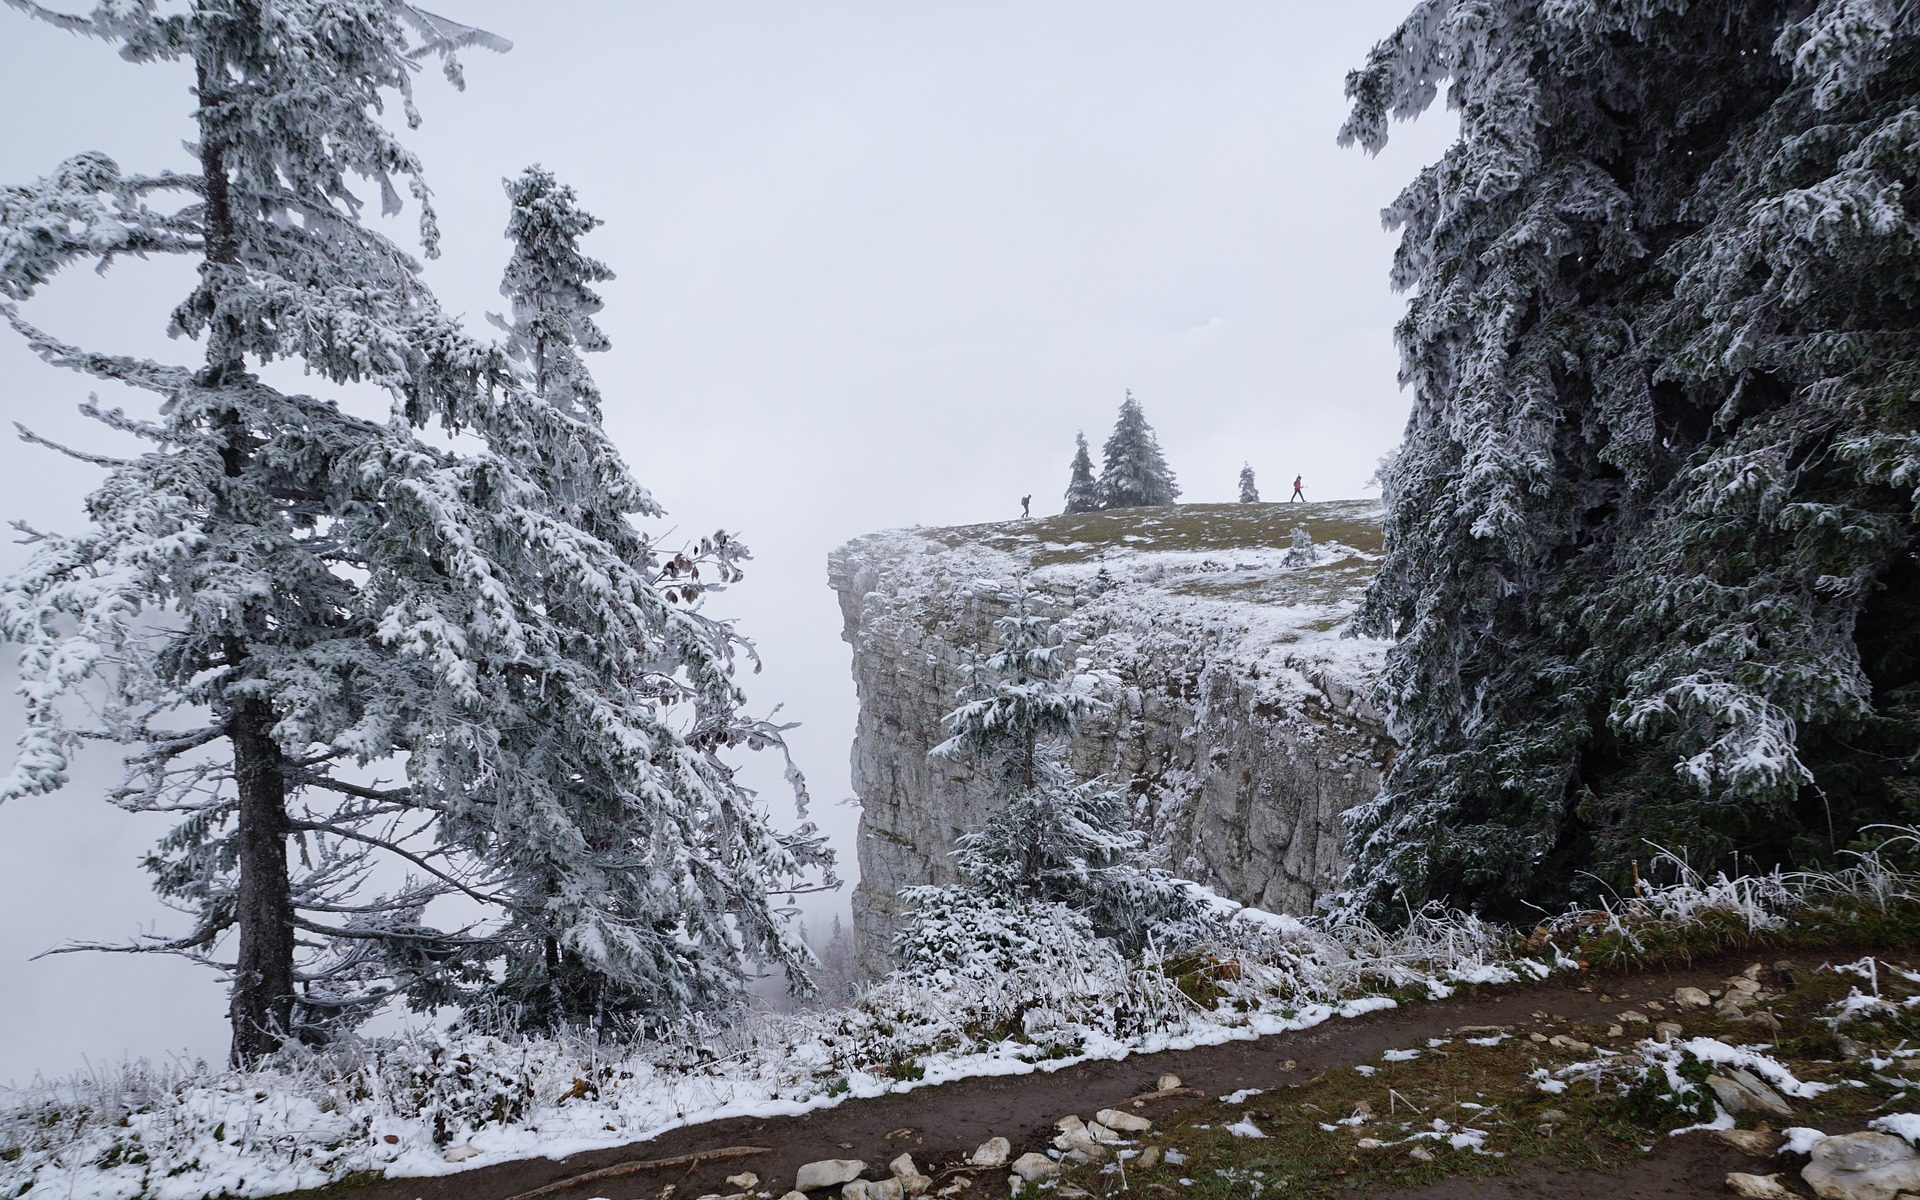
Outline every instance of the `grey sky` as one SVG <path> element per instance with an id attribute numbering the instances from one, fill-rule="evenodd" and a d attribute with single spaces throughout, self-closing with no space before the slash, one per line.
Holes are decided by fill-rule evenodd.
<path id="1" fill-rule="evenodd" d="M 1271 499 L 1299 472 L 1315 500 L 1357 496 L 1405 420 L 1389 332 L 1403 302 L 1385 284 L 1392 243 L 1377 214 L 1452 130 L 1438 118 L 1412 128 L 1378 161 L 1334 147 L 1344 72 L 1406 11 L 1407 0 L 1113 3 L 694 3 L 441 0 L 440 10 L 514 39 L 512 54 L 469 53 L 464 95 L 429 74 L 418 87 L 426 124 L 409 140 L 425 159 L 441 215 L 446 254 L 428 273 L 447 308 L 477 322 L 492 308 L 504 253 L 501 178 L 536 160 L 557 171 L 608 224 L 589 243 L 621 276 L 604 289 L 613 351 L 594 360 L 614 437 L 686 535 L 729 527 L 756 549 L 748 580 L 716 602 L 758 640 L 769 664 L 751 694 L 803 723 L 792 742 L 851 875 L 853 811 L 843 807 L 854 700 L 823 557 L 840 540 L 881 527 L 1007 519 L 1030 492 L 1036 513 L 1057 512 L 1076 428 L 1099 449 L 1125 387 L 1141 399 L 1189 501 L 1230 500 L 1244 458 Z M 0 1079 L 174 1049 L 218 1057 L 226 1044 L 218 984 L 186 965 L 153 958 L 27 957 L 67 938 L 116 938 L 167 920 L 136 861 L 158 829 L 98 800 L 117 768 L 96 762 L 65 793 L 0 808 Z M 189 103 L 185 68 L 125 65 L 108 49 L 0 11 L 0 182 L 37 178 L 73 152 L 100 148 L 136 171 L 181 166 Z M 182 359 L 160 328 L 188 281 L 183 264 L 132 264 L 57 284 L 30 311 L 47 328 L 90 347 Z M 92 474 L 44 451 L 0 441 L 0 516 L 73 529 Z M 89 382 L 42 366 L 10 336 L 0 337 L 0 384 L 12 415 L 55 437 L 99 444 L 73 410 Z M 9 745 L 20 718 L 8 688 L 0 731 Z"/>

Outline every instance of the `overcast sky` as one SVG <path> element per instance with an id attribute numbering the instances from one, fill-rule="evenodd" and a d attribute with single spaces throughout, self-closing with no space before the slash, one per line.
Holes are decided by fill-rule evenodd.
<path id="1" fill-rule="evenodd" d="M 427 272 L 446 308 L 475 322 L 499 307 L 504 177 L 537 160 L 560 174 L 606 222 L 587 247 L 617 270 L 601 320 L 615 348 L 594 360 L 613 437 L 685 534 L 737 530 L 756 551 L 747 581 L 716 601 L 758 640 L 768 664 L 750 694 L 805 724 L 791 739 L 850 877 L 855 870 L 846 765 L 855 701 L 824 558 L 839 541 L 880 528 L 1007 519 L 1030 492 L 1036 514 L 1057 511 L 1077 428 L 1099 449 L 1126 387 L 1140 399 L 1189 501 L 1231 500 L 1243 458 L 1272 499 L 1300 472 L 1313 499 L 1358 497 L 1406 417 L 1389 331 L 1404 302 L 1385 283 L 1393 241 L 1377 214 L 1452 131 L 1436 116 L 1410 129 L 1378 160 L 1335 148 L 1343 75 L 1405 12 L 1408 0 L 1067 2 L 657 3 L 646 0 L 440 0 L 437 9 L 513 39 L 510 55 L 469 52 L 464 95 L 429 73 L 418 90 L 426 125 L 413 136 L 439 205 L 446 252 Z M 69 938 L 108 939 L 178 923 L 150 895 L 137 858 L 161 828 L 100 801 L 118 768 L 89 762 L 66 792 L 0 809 L 0 1081 L 134 1055 L 225 1054 L 224 1000 L 214 979 L 171 959 L 30 955 Z M 105 150 L 130 170 L 188 169 L 188 69 L 124 64 L 109 50 L 0 10 L 0 182 L 25 182 L 79 150 Z M 29 310 L 44 327 L 91 348 L 192 360 L 162 335 L 165 313 L 189 285 L 187 264 L 133 264 L 60 281 Z M 12 440 L 0 443 L 0 516 L 74 529 L 91 472 Z M 11 416 L 68 441 L 100 442 L 71 409 L 95 384 L 39 364 L 10 336 L 0 338 L 0 381 Z M 9 654 L 0 735 L 9 744 L 20 723 Z M 0 569 L 18 564 L 22 550 L 2 544 Z"/>

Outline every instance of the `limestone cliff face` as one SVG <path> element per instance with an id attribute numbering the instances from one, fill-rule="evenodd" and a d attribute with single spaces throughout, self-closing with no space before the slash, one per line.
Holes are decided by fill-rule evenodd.
<path id="1" fill-rule="evenodd" d="M 981 822 L 993 803 L 964 762 L 930 760 L 970 651 L 986 646 L 1003 591 L 1020 573 L 1075 646 L 1084 680 L 1112 706 L 1108 715 L 1085 726 L 1069 750 L 1076 771 L 1131 783 L 1138 819 L 1176 871 L 1242 902 L 1275 911 L 1303 913 L 1334 880 L 1341 864 L 1339 813 L 1375 793 L 1390 745 L 1379 718 L 1362 697 L 1385 644 L 1339 636 L 1380 551 L 1377 505 L 1180 505 L 949 529 L 897 531 L 856 539 L 830 555 L 829 578 L 840 599 L 859 702 L 851 775 L 861 809 L 854 922 L 861 967 L 876 974 L 888 966 L 887 945 L 901 918 L 900 888 L 953 880 L 949 856 L 958 837 Z M 1310 556 L 1288 551 L 1297 526 L 1317 543 Z"/>

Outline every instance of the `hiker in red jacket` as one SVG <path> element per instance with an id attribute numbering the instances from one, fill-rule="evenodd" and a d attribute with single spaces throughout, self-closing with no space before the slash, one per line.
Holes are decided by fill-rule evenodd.
<path id="1" fill-rule="evenodd" d="M 1289 502 L 1296 501 L 1304 502 L 1303 483 L 1303 478 L 1297 474 L 1293 484 L 1293 490 Z"/>

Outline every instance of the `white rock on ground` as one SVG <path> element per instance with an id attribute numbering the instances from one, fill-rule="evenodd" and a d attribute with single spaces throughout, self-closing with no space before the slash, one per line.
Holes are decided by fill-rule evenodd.
<path id="1" fill-rule="evenodd" d="M 1044 1155 L 1030 1151 L 1014 1161 L 1011 1167 L 1013 1175 L 1022 1180 L 1029 1182 L 1058 1177 L 1061 1172 L 1060 1164 Z"/>
<path id="2" fill-rule="evenodd" d="M 807 1200 L 806 1193 L 796 1190 L 791 1190 L 781 1196 L 779 1200 Z"/>
<path id="3" fill-rule="evenodd" d="M 1161 1075 L 1157 1082 L 1157 1089 L 1163 1091 L 1170 1091 L 1182 1087 L 1182 1082 L 1179 1076 L 1170 1073 Z"/>
<path id="4" fill-rule="evenodd" d="M 1920 1154 L 1899 1137 L 1877 1132 L 1864 1132 L 1828 1137 L 1812 1148 L 1810 1164 L 1802 1170 L 1802 1178 L 1822 1200 L 1892 1200 L 1902 1192 L 1920 1192 Z"/>
<path id="5" fill-rule="evenodd" d="M 1007 1138 L 996 1136 L 984 1142 L 974 1150 L 968 1161 L 970 1165 L 990 1168 L 1005 1165 L 1010 1155 L 1011 1147 Z"/>
<path id="6" fill-rule="evenodd" d="M 452 1163 L 462 1162 L 478 1156 L 481 1152 L 471 1145 L 464 1144 L 449 1147 L 443 1154 L 443 1160 Z"/>
<path id="7" fill-rule="evenodd" d="M 744 1172 L 725 1178 L 728 1184 L 742 1191 L 751 1191 L 757 1187 L 759 1182 L 759 1177 L 754 1172 Z"/>
<path id="8" fill-rule="evenodd" d="M 870 1193 L 870 1182 L 863 1179 L 856 1179 L 843 1185 L 841 1191 L 842 1200 L 871 1200 Z"/>
<path id="9" fill-rule="evenodd" d="M 1723 1074 L 1708 1075 L 1706 1084 L 1729 1113 L 1760 1111 L 1776 1116 L 1790 1116 L 1792 1111 L 1786 1100 L 1759 1078 L 1744 1068 L 1732 1067 Z"/>
<path id="10" fill-rule="evenodd" d="M 1110 1108 L 1100 1110 L 1096 1115 L 1096 1121 L 1110 1129 L 1126 1133 L 1142 1133 L 1152 1129 L 1154 1123 L 1145 1117 L 1115 1109 Z"/>
<path id="11" fill-rule="evenodd" d="M 794 1190 L 808 1192 L 843 1185 L 856 1179 L 866 1170 L 866 1165 L 862 1160 L 842 1159 L 827 1159 L 807 1163 L 801 1166 L 796 1173 Z"/>
<path id="12" fill-rule="evenodd" d="M 1724 1129 L 1712 1131 L 1710 1136 L 1751 1156 L 1763 1158 L 1770 1157 L 1779 1149 L 1781 1137 L 1764 1125 L 1755 1129 Z"/>
<path id="13" fill-rule="evenodd" d="M 1777 1174 L 1764 1176 L 1734 1171 L 1726 1176 L 1726 1184 L 1736 1195 L 1744 1200 L 1798 1200 L 1797 1194 L 1781 1183 L 1781 1176 Z"/>
<path id="14" fill-rule="evenodd" d="M 931 1178 L 920 1172 L 910 1154 L 902 1154 L 889 1164 L 889 1171 L 900 1184 L 906 1196 L 918 1196 L 928 1190 L 932 1183 Z"/>
<path id="15" fill-rule="evenodd" d="M 1672 999 L 1676 1006 L 1682 1008 L 1710 1008 L 1714 1001 L 1705 991 L 1697 987 L 1687 986 L 1678 988 L 1674 991 Z"/>

